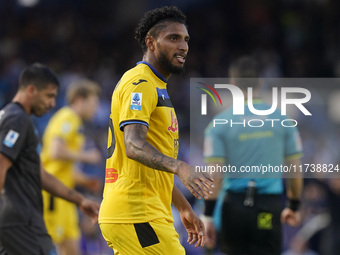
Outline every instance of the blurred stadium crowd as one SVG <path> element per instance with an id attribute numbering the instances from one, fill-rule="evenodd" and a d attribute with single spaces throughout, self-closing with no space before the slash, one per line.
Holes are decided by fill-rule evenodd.
<path id="1" fill-rule="evenodd" d="M 47 65 L 57 73 L 61 84 L 56 109 L 45 116 L 34 120 L 41 135 L 49 119 L 54 112 L 65 104 L 65 91 L 68 85 L 74 81 L 86 77 L 96 81 L 102 86 L 100 109 L 92 122 L 85 125 L 89 139 L 86 146 L 97 146 L 106 156 L 107 131 L 111 97 L 113 90 L 121 75 L 141 60 L 142 52 L 135 40 L 133 31 L 139 19 L 146 10 L 165 5 L 177 5 L 186 15 L 191 39 L 185 74 L 180 77 L 172 77 L 169 82 L 168 90 L 178 117 L 181 137 L 179 158 L 189 161 L 189 89 L 190 77 L 227 77 L 228 64 L 237 57 L 248 54 L 252 55 L 260 62 L 262 77 L 340 77 L 340 2 L 336 0 L 263 0 L 259 1 L 245 0 L 238 1 L 170 0 L 113 1 L 109 0 L 42 0 L 32 7 L 23 7 L 19 3 L 25 1 L 0 0 L 0 107 L 10 101 L 17 89 L 18 75 L 25 66 L 33 62 L 41 62 Z M 340 232 L 340 183 L 337 179 L 321 182 L 311 179 L 305 179 L 302 208 L 305 226 L 300 229 L 284 228 L 285 247 L 286 255 L 301 254 L 327 254 L 327 241 L 338 235 L 333 233 L 335 225 Z M 336 88 L 313 87 L 312 97 L 316 96 L 311 110 L 313 119 L 298 118 L 304 147 L 303 163 L 340 163 L 340 138 L 339 123 L 329 115 L 329 97 L 335 93 Z M 111 254 L 101 237 L 99 229 L 92 227 L 85 217 L 81 222 L 83 234 L 82 245 L 83 254 Z M 104 178 L 105 161 L 101 166 L 80 166 L 87 173 Z M 198 251 L 186 246 L 186 237 L 177 218 L 179 232 L 188 254 L 205 254 L 204 249 Z M 192 204 L 196 200 L 187 192 L 183 190 Z M 102 194 L 90 194 L 99 200 Z"/>

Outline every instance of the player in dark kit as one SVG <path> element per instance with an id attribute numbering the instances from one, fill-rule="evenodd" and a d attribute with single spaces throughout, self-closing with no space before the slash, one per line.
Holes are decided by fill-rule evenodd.
<path id="1" fill-rule="evenodd" d="M 42 215 L 43 211 L 41 189 L 78 205 L 80 209 L 94 220 L 96 220 L 99 207 L 97 203 L 84 197 L 79 193 L 66 187 L 54 177 L 46 172 L 41 166 L 38 150 L 39 144 L 37 134 L 31 120 L 30 115 L 41 116 L 55 106 L 55 99 L 58 89 L 58 81 L 54 73 L 48 68 L 41 64 L 33 64 L 25 69 L 20 75 L 19 84 L 19 89 L 12 102 L 3 108 L 0 112 L 0 188 L 1 192 L 0 199 L 0 255 L 51 255 L 56 254 L 54 246 L 46 230 Z"/>

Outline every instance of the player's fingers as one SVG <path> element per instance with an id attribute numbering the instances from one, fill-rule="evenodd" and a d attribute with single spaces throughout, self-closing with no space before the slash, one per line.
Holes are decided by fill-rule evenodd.
<path id="1" fill-rule="evenodd" d="M 209 180 L 204 178 L 199 178 L 200 181 L 210 190 L 215 188 L 214 184 Z"/>
<path id="2" fill-rule="evenodd" d="M 194 192 L 195 190 L 197 194 L 198 192 L 198 195 L 206 199 L 208 198 L 207 195 L 205 195 L 203 190 L 194 182 L 191 182 L 190 186 L 191 184 L 191 186 L 194 190 Z M 201 199 L 200 197 L 199 199 Z"/>
<path id="3" fill-rule="evenodd" d="M 186 185 L 187 189 L 191 192 L 191 194 L 197 198 L 197 199 L 201 199 L 201 197 L 200 196 L 192 186 L 193 185 L 190 184 Z"/>
<path id="4" fill-rule="evenodd" d="M 202 247 L 204 246 L 206 237 L 205 236 L 206 232 L 205 231 L 205 227 L 202 221 L 199 219 L 199 224 L 200 228 L 199 237 L 201 237 L 201 242 L 200 246 Z"/>
<path id="5" fill-rule="evenodd" d="M 207 179 L 200 178 L 198 179 L 197 179 L 200 183 L 203 186 L 200 188 L 205 189 L 203 190 L 209 193 L 207 194 L 211 194 L 209 195 L 213 194 L 212 188 L 213 189 L 210 184 L 211 183 L 209 180 L 207 185 L 206 180 Z"/>
<path id="6" fill-rule="evenodd" d="M 204 236 L 204 227 L 202 222 L 198 217 L 198 220 L 195 219 L 193 222 L 195 229 L 196 234 L 198 234 L 200 236 Z"/>
<path id="7" fill-rule="evenodd" d="M 197 234 L 193 234 L 193 238 L 189 244 L 191 245 L 197 242 L 198 240 Z"/>
<path id="8" fill-rule="evenodd" d="M 209 173 L 203 172 L 202 171 L 202 175 L 211 182 L 215 181 L 214 180 Z"/>
<path id="9" fill-rule="evenodd" d="M 201 242 L 201 239 L 198 235 L 198 240 L 196 244 L 195 243 L 195 248 L 199 247 Z"/>
<path id="10" fill-rule="evenodd" d="M 199 231 L 198 230 L 199 235 L 204 236 L 205 236 L 206 233 L 204 224 L 203 224 L 202 220 L 198 219 Z"/>
<path id="11" fill-rule="evenodd" d="M 192 233 L 188 233 L 188 240 L 187 241 L 188 243 L 191 242 L 192 238 L 193 238 L 193 234 Z"/>
<path id="12" fill-rule="evenodd" d="M 297 221 L 295 217 L 290 217 L 288 220 L 288 224 L 293 227 L 297 225 Z"/>
<path id="13" fill-rule="evenodd" d="M 201 195 L 203 194 L 204 200 L 205 199 L 207 199 L 209 195 L 211 195 L 213 193 L 209 188 L 208 190 L 207 186 L 202 183 L 199 179 L 195 179 L 194 182 L 199 188 L 202 193 L 198 193 Z"/>
<path id="14" fill-rule="evenodd" d="M 198 239 L 199 239 L 197 243 L 197 246 L 195 247 L 199 247 L 199 246 L 203 247 L 205 243 L 205 236 L 201 235 L 198 235 Z"/>
<path id="15" fill-rule="evenodd" d="M 210 189 L 214 189 L 215 187 L 215 186 L 211 180 L 205 176 L 202 177 L 204 178 L 199 178 L 204 184 L 205 185 Z"/>

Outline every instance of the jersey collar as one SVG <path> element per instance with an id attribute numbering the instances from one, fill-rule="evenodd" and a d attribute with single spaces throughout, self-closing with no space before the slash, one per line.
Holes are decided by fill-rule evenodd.
<path id="1" fill-rule="evenodd" d="M 140 61 L 135 65 L 143 64 L 148 65 L 146 66 L 150 66 L 149 67 L 156 76 L 164 82 L 167 83 L 167 81 L 163 75 L 158 72 L 155 68 L 148 63 L 144 61 Z"/>

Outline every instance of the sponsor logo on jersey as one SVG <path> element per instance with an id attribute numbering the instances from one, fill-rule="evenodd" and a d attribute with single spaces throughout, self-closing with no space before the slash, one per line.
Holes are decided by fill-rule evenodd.
<path id="1" fill-rule="evenodd" d="M 131 105 L 130 109 L 133 110 L 139 110 L 139 111 L 141 110 L 142 102 L 142 93 L 131 93 Z"/>
<path id="2" fill-rule="evenodd" d="M 19 133 L 11 129 L 7 134 L 3 142 L 3 144 L 10 148 L 12 148 L 15 144 L 19 136 Z"/>
<path id="3" fill-rule="evenodd" d="M 105 179 L 105 183 L 113 183 L 117 181 L 118 177 L 118 173 L 116 169 L 111 168 L 107 168 L 106 171 Z"/>
<path id="4" fill-rule="evenodd" d="M 137 85 L 143 82 L 147 82 L 147 80 L 139 79 L 139 81 L 138 82 L 134 82 L 132 83 L 133 85 Z"/>
<path id="5" fill-rule="evenodd" d="M 71 131 L 71 123 L 67 122 L 63 123 L 63 124 L 61 128 L 62 133 L 67 134 Z"/>
<path id="6" fill-rule="evenodd" d="M 176 132 L 178 130 L 178 126 L 177 117 L 176 119 L 172 110 L 171 111 L 171 125 L 168 127 L 168 131 Z"/>

